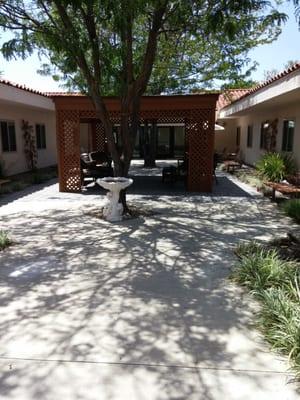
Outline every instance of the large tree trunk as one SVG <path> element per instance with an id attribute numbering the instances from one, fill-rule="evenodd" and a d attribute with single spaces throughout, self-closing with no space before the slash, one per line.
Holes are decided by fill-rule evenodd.
<path id="1" fill-rule="evenodd" d="M 139 127 L 140 97 L 137 96 L 130 100 L 128 96 L 123 96 L 121 103 L 121 127 L 122 149 L 122 153 L 120 156 L 120 163 L 119 176 L 128 177 L 129 170 L 131 162 L 133 155 L 136 138 Z M 131 213 L 127 205 L 126 196 L 126 190 L 122 190 L 120 194 L 120 201 L 123 205 L 124 213 Z"/>
<path id="2" fill-rule="evenodd" d="M 155 121 L 152 121 L 151 125 L 148 125 L 148 122 L 145 123 L 144 142 L 144 166 L 147 167 L 152 168 L 156 167 L 156 158 L 157 130 L 157 126 Z"/>
<path id="3" fill-rule="evenodd" d="M 121 101 L 120 133 L 122 142 L 121 148 L 119 149 L 115 141 L 113 133 L 113 124 L 102 100 L 102 99 L 97 96 L 93 96 L 93 100 L 95 105 L 97 114 L 103 125 L 108 144 L 108 149 L 113 160 L 114 168 L 114 175 L 121 177 L 128 177 L 130 165 L 133 154 L 136 137 L 139 126 L 140 97 L 137 96 L 130 100 L 128 96 L 124 96 Z M 120 201 L 123 205 L 124 213 L 130 212 L 129 211 L 126 200 L 126 190 L 120 192 Z"/>
<path id="4" fill-rule="evenodd" d="M 130 163 L 126 162 L 125 163 L 124 154 L 128 152 L 128 143 L 125 138 L 126 146 L 123 140 L 124 137 L 128 136 L 128 127 L 126 128 L 124 121 L 126 120 L 121 116 L 121 127 L 122 147 L 122 151 L 119 150 L 116 143 L 113 132 L 113 124 L 109 116 L 109 114 L 100 96 L 93 96 L 93 101 L 95 105 L 97 115 L 101 121 L 104 127 L 105 136 L 106 136 L 108 145 L 108 149 L 113 160 L 114 170 L 114 176 L 118 177 L 127 177 L 129 169 Z M 127 213 L 129 211 L 127 206 L 126 199 L 126 192 L 121 190 L 120 197 L 120 201 L 123 206 L 124 213 Z"/>

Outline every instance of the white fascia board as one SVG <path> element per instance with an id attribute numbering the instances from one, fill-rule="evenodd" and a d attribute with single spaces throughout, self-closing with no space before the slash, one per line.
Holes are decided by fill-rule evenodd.
<path id="1" fill-rule="evenodd" d="M 224 118 L 234 116 L 234 114 L 241 112 L 249 108 L 256 106 L 274 98 L 300 88 L 300 70 L 298 70 L 280 79 L 265 87 L 263 87 L 256 92 L 247 96 L 243 99 L 239 100 L 231 105 L 225 107 L 224 109 L 220 110 L 218 118 Z"/>
<path id="2" fill-rule="evenodd" d="M 29 92 L 25 90 L 19 89 L 15 87 L 0 83 L 0 100 L 25 106 L 37 108 L 51 111 L 55 111 L 55 107 L 54 103 L 51 99 L 41 95 Z"/>

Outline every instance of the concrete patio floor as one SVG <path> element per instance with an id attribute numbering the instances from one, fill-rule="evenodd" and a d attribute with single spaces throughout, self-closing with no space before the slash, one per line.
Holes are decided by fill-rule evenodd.
<path id="1" fill-rule="evenodd" d="M 255 305 L 243 291 L 229 282 L 227 278 L 235 259 L 233 249 L 239 240 L 265 239 L 297 228 L 270 203 L 242 185 L 238 187 L 223 174 L 213 195 L 167 196 L 131 194 L 128 203 L 154 210 L 153 215 L 113 224 L 100 220 L 91 214 L 103 203 L 103 194 L 78 195 L 58 192 L 56 183 L 22 197 L 3 201 L 0 210 L 0 229 L 8 229 L 16 244 L 0 254 L 0 369 L 0 399 L 37 400 L 72 399 L 128 400 L 224 400 L 292 400 L 300 398 L 287 370 L 286 362 L 270 351 L 258 332 L 252 327 Z M 236 192 L 229 189 L 235 185 Z"/>

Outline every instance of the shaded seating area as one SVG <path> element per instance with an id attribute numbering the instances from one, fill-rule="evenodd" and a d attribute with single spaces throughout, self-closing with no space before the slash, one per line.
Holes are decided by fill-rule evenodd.
<path id="1" fill-rule="evenodd" d="M 90 180 L 95 181 L 96 179 L 111 176 L 113 176 L 112 160 L 105 152 L 99 151 L 94 151 L 96 152 L 84 153 L 80 154 L 81 178 L 83 186 L 85 180 Z"/>
<path id="2" fill-rule="evenodd" d="M 241 168 L 242 164 L 240 152 L 240 148 L 238 146 L 235 151 L 231 153 L 226 153 L 226 150 L 224 149 L 222 157 L 223 159 L 223 163 L 227 172 L 233 172 L 237 169 Z"/>
<path id="3" fill-rule="evenodd" d="M 188 155 L 186 152 L 185 157 L 177 158 L 177 166 L 173 165 L 167 166 L 162 168 L 162 183 L 173 183 L 177 181 L 184 181 L 185 185 L 188 172 Z M 223 162 L 223 158 L 221 154 L 214 153 L 213 158 L 213 174 L 216 182 L 217 182 L 216 171 L 217 166 Z M 241 165 L 239 162 L 238 164 L 239 168 Z M 234 163 L 236 161 L 231 161 Z"/>
<path id="4" fill-rule="evenodd" d="M 162 168 L 162 182 L 164 183 L 166 182 L 173 183 L 180 180 L 185 182 L 186 185 L 186 180 L 188 172 L 188 156 L 186 153 L 186 156 L 181 158 L 177 158 L 177 166 L 173 165 L 167 166 Z"/>
<path id="5" fill-rule="evenodd" d="M 154 126 L 163 125 L 182 126 L 185 134 L 184 146 L 189 155 L 189 160 L 186 175 L 186 187 L 189 192 L 211 192 L 213 187 L 213 160 L 215 116 L 216 102 L 218 98 L 218 93 L 204 93 L 206 94 L 149 96 L 142 96 L 139 117 L 139 126 L 146 126 L 149 122 Z M 57 138 L 59 177 L 59 190 L 67 192 L 81 192 L 83 180 L 89 177 L 93 179 L 99 176 L 110 174 L 110 167 L 101 165 L 101 170 L 90 154 L 80 157 L 81 149 L 87 150 L 94 149 L 105 152 L 105 134 L 104 127 L 98 117 L 93 104 L 89 98 L 83 95 L 55 94 L 52 98 L 55 104 L 57 123 Z M 112 124 L 117 130 L 121 120 L 121 112 L 119 99 L 115 97 L 106 97 L 104 102 Z M 85 145 L 81 146 L 81 140 L 80 128 L 81 124 L 91 124 L 90 135 L 85 135 Z M 118 145 L 117 138 L 114 143 Z"/>
<path id="6" fill-rule="evenodd" d="M 177 179 L 177 169 L 175 166 L 171 165 L 172 166 L 164 167 L 162 170 L 162 181 L 163 183 L 167 182 L 174 183 Z"/>
<path id="7" fill-rule="evenodd" d="M 241 168 L 241 162 L 232 160 L 225 160 L 223 163 L 225 167 L 227 172 L 233 172 L 237 169 Z"/>

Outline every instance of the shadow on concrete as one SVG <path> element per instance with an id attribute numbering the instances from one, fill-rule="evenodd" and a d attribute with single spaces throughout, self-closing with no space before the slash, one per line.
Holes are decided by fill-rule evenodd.
<path id="1" fill-rule="evenodd" d="M 218 176 L 214 182 L 213 191 L 212 193 L 195 192 L 189 192 L 187 191 L 183 180 L 178 180 L 175 182 L 162 182 L 161 176 L 136 175 L 130 175 L 134 182 L 127 190 L 128 194 L 140 195 L 145 196 L 145 195 L 154 196 L 187 196 L 191 197 L 195 196 L 234 197 L 251 197 L 251 195 L 245 191 L 225 176 Z M 87 195 L 99 193 L 104 194 L 107 192 L 97 184 L 92 183 L 87 186 L 83 192 L 83 194 Z"/>
<path id="2" fill-rule="evenodd" d="M 2 317 L 0 321 L 0 344 L 2 360 L 13 364 L 12 372 L 8 367 L 0 376 L 0 394 L 5 399 L 42 399 L 65 398 L 90 400 L 100 393 L 103 400 L 126 398 L 134 399 L 169 400 L 203 399 L 210 400 L 223 399 L 225 393 L 235 393 L 229 399 L 253 400 L 253 392 L 258 399 L 283 398 L 285 392 L 279 392 L 274 382 L 284 378 L 271 372 L 273 359 L 259 348 L 249 327 L 251 310 L 242 293 L 225 280 L 233 262 L 232 250 L 238 240 L 248 240 L 278 230 L 272 208 L 261 215 L 254 202 L 244 204 L 237 199 L 233 202 L 215 203 L 175 202 L 171 197 L 152 205 L 160 213 L 151 218 L 131 220 L 116 225 L 84 215 L 88 210 L 45 211 L 42 217 L 36 214 L 24 216 L 16 215 L 4 217 L 18 243 L 2 256 L 0 274 Z M 235 383 L 240 385 L 241 397 L 236 389 Z"/>
<path id="3" fill-rule="evenodd" d="M 4 194 L 0 194 L 0 207 L 27 196 L 37 192 L 40 191 L 45 188 L 53 185 L 57 183 L 59 179 L 55 178 L 40 184 L 33 184 L 20 191 L 17 191 L 12 193 Z"/>

